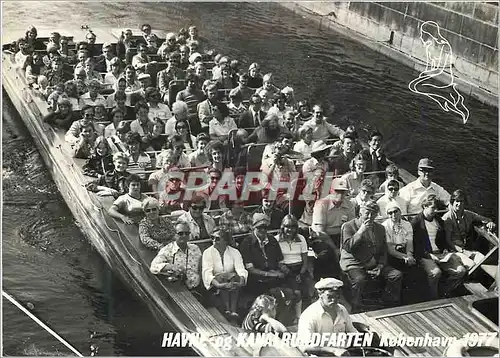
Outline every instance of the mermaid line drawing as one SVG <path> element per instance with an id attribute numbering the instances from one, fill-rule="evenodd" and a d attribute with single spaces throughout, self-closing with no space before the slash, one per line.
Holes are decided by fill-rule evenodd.
<path id="1" fill-rule="evenodd" d="M 451 47 L 448 41 L 441 35 L 439 25 L 433 21 L 425 21 L 420 27 L 420 39 L 424 43 L 426 50 L 426 67 L 424 71 L 420 73 L 418 77 L 410 82 L 408 86 L 411 91 L 418 94 L 424 95 L 436 102 L 445 112 L 453 112 L 461 116 L 464 124 L 466 123 L 469 117 L 469 111 L 464 104 L 464 98 L 458 91 L 454 82 L 452 63 L 453 56 Z M 447 84 L 444 85 L 436 79 L 439 76 L 447 78 Z"/>

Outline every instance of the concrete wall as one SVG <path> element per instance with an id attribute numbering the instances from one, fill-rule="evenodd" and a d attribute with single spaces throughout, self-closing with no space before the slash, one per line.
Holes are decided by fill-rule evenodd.
<path id="1" fill-rule="evenodd" d="M 461 90 L 467 94 L 472 95 L 490 104 L 498 106 L 498 6 L 486 3 L 464 2 L 339 2 L 317 2 L 301 1 L 292 3 L 280 3 L 291 9 L 308 14 L 326 27 L 341 28 L 345 34 L 363 42 L 373 48 L 410 65 L 419 71 L 425 68 L 426 55 L 425 48 L 420 38 L 420 25 L 425 21 L 435 21 L 440 26 L 442 35 L 450 43 L 453 53 L 454 74 Z M 392 43 L 388 43 L 391 35 L 394 31 Z"/>

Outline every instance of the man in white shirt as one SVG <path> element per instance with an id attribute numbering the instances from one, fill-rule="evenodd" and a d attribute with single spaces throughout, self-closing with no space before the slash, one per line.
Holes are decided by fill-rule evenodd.
<path id="1" fill-rule="evenodd" d="M 320 105 L 315 105 L 313 108 L 313 118 L 304 123 L 302 127 L 311 127 L 313 130 L 313 141 L 326 140 L 330 138 L 337 137 L 341 138 L 345 131 L 334 125 L 327 122 L 324 116 L 324 108 Z"/>
<path id="2" fill-rule="evenodd" d="M 89 82 L 88 87 L 88 92 L 85 93 L 79 97 L 80 102 L 83 106 L 85 105 L 96 106 L 97 104 L 101 104 L 105 105 L 105 98 L 100 94 L 99 93 L 101 86 L 100 82 L 94 79 Z"/>
<path id="3" fill-rule="evenodd" d="M 435 168 L 432 160 L 428 158 L 424 158 L 419 161 L 418 168 L 418 173 L 419 177 L 414 181 L 408 184 L 400 190 L 399 196 L 407 202 L 407 213 L 412 214 L 420 212 L 421 208 L 421 200 L 429 194 L 435 194 L 438 200 L 445 204 L 446 206 L 449 204 L 450 194 L 442 187 L 432 181 L 432 175 Z"/>

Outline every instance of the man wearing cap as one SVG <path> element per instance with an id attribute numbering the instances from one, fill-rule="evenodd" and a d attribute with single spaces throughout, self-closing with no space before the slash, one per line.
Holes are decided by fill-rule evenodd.
<path id="1" fill-rule="evenodd" d="M 326 275 L 341 277 L 339 262 L 340 250 L 340 234 L 342 224 L 354 218 L 354 208 L 349 201 L 344 198 L 348 190 L 346 183 L 338 177 L 332 182 L 330 194 L 323 198 L 318 199 L 315 203 L 312 212 L 311 239 L 312 241 L 311 246 L 318 256 L 315 265 L 315 275 L 320 277 Z"/>
<path id="2" fill-rule="evenodd" d="M 359 188 L 359 192 L 358 193 L 355 197 L 350 199 L 352 204 L 355 209 L 355 212 L 358 213 L 360 207 L 366 202 L 373 199 L 373 195 L 375 194 L 375 187 L 373 183 L 370 179 L 363 179 Z"/>
<path id="3" fill-rule="evenodd" d="M 395 201 L 390 201 L 384 208 L 384 212 L 389 218 L 382 223 L 387 233 L 386 234 L 388 253 L 388 263 L 393 267 L 404 272 L 408 271 L 408 268 L 415 267 L 416 263 L 413 253 L 413 229 L 411 225 L 408 221 L 402 220 L 400 205 Z"/>
<path id="4" fill-rule="evenodd" d="M 311 335 L 317 333 L 321 334 L 326 333 L 356 333 L 357 331 L 354 326 L 347 310 L 343 305 L 339 303 L 343 281 L 333 278 L 324 278 L 316 283 L 315 288 L 317 289 L 319 298 L 307 308 L 303 312 L 300 317 L 298 325 L 298 338 L 306 342 L 310 339 Z M 305 352 L 314 353 L 325 351 L 333 353 L 343 353 L 338 349 L 331 349 L 334 347 L 321 347 L 305 344 L 302 348 Z"/>
<path id="5" fill-rule="evenodd" d="M 184 222 L 178 222 L 175 226 L 175 241 L 171 242 L 161 249 L 151 263 L 150 269 L 151 273 L 158 275 L 159 274 L 165 275 L 183 281 L 188 289 L 194 289 L 199 285 L 201 280 L 200 269 L 202 254 L 197 245 L 188 243 L 190 232 L 190 228 L 188 224 Z"/>
<path id="6" fill-rule="evenodd" d="M 316 141 L 321 140 L 325 140 L 334 137 L 342 137 L 344 131 L 338 127 L 334 125 L 327 122 L 324 114 L 324 110 L 322 106 L 317 104 L 313 108 L 313 118 L 304 123 L 302 127 L 311 127 L 313 130 L 313 140 Z"/>
<path id="7" fill-rule="evenodd" d="M 331 148 L 331 145 L 327 145 L 322 139 L 313 143 L 311 147 L 311 158 L 305 161 L 302 167 L 303 176 L 306 178 L 306 187 L 303 192 L 310 194 L 318 192 L 320 194 L 322 185 L 326 174 L 329 170 L 330 165 L 327 158 L 329 152 Z"/>
<path id="8" fill-rule="evenodd" d="M 435 194 L 438 200 L 445 204 L 447 206 L 450 200 L 450 194 L 442 187 L 432 181 L 432 176 L 435 168 L 432 160 L 428 158 L 424 158 L 419 161 L 418 168 L 418 178 L 401 189 L 399 194 L 407 203 L 407 212 L 410 214 L 414 214 L 420 212 L 421 208 L 420 203 L 428 194 Z"/>
<path id="9" fill-rule="evenodd" d="M 362 294 L 369 277 L 373 279 L 382 279 L 386 282 L 385 293 L 383 299 L 384 303 L 391 305 L 398 304 L 400 300 L 402 279 L 402 273 L 387 264 L 387 246 L 385 228 L 380 224 L 373 221 L 379 211 L 378 205 L 372 199 L 364 202 L 360 208 L 358 217 L 346 223 L 342 226 L 342 245 L 340 263 L 341 268 L 347 275 L 351 285 L 353 311 L 359 311 L 361 304 Z"/>
<path id="10" fill-rule="evenodd" d="M 267 292 L 272 288 L 283 284 L 287 269 L 283 262 L 283 255 L 279 244 L 275 238 L 268 233 L 270 222 L 268 215 L 260 213 L 254 213 L 252 219 L 252 232 L 242 242 L 239 247 L 245 266 L 249 273 L 247 286 L 252 295 L 258 295 L 262 293 Z"/>

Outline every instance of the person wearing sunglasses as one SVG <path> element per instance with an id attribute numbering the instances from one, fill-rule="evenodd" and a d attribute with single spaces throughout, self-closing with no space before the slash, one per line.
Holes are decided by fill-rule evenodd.
<path id="1" fill-rule="evenodd" d="M 158 47 L 157 55 L 161 56 L 163 59 L 167 59 L 171 53 L 177 51 L 179 46 L 178 45 L 177 41 L 176 34 L 172 32 L 168 33 L 167 34 L 165 40 L 159 48 Z"/>
<path id="2" fill-rule="evenodd" d="M 248 275 L 248 271 L 244 267 L 242 256 L 238 250 L 230 246 L 231 240 L 231 233 L 222 229 L 213 232 L 211 236 L 213 245 L 209 247 L 203 252 L 202 261 L 202 277 L 204 286 L 211 294 L 214 302 L 229 320 L 234 320 L 239 318 L 237 311 L 240 292 L 241 288 L 245 286 Z"/>
<path id="3" fill-rule="evenodd" d="M 201 193 L 194 193 L 191 201 L 188 205 L 188 211 L 181 215 L 178 220 L 186 223 L 189 227 L 191 235 L 190 240 L 209 239 L 211 234 L 213 233 L 216 227 L 215 221 L 211 216 L 204 212 L 205 208 L 209 205 L 209 198 L 205 195 Z"/>
<path id="4" fill-rule="evenodd" d="M 142 38 L 140 42 L 144 43 L 149 54 L 150 53 L 156 53 L 158 48 L 159 44 L 158 45 L 159 40 L 156 34 L 152 33 L 152 30 L 151 25 L 147 24 L 143 24 L 141 27 L 142 34 Z"/>
<path id="5" fill-rule="evenodd" d="M 406 207 L 407 209 L 407 204 L 405 200 L 399 196 L 399 192 L 400 184 L 397 180 L 391 180 L 386 184 L 385 194 L 376 201 L 379 206 L 380 210 L 379 216 L 383 216 L 387 209 L 388 205 L 392 203 L 396 203 L 400 208 L 402 216 L 407 214 Z"/>
<path id="6" fill-rule="evenodd" d="M 138 175 L 130 174 L 125 181 L 125 186 L 129 189 L 127 193 L 120 196 L 114 201 L 108 212 L 110 216 L 123 222 L 130 225 L 137 224 L 143 218 L 144 214 L 142 207 L 142 202 L 149 197 L 141 192 L 141 179 Z"/>
<path id="7" fill-rule="evenodd" d="M 196 150 L 196 137 L 191 134 L 188 122 L 184 120 L 181 120 L 176 122 L 175 126 L 176 134 L 180 136 L 182 138 L 184 145 L 184 147 L 189 153 L 195 150 Z"/>
<path id="8" fill-rule="evenodd" d="M 199 286 L 201 279 L 200 270 L 200 266 L 202 254 L 198 246 L 188 242 L 190 235 L 190 228 L 187 223 L 178 221 L 175 226 L 175 241 L 168 244 L 161 249 L 151 263 L 150 272 L 157 275 L 165 275 L 168 282 L 183 282 L 189 290 L 194 289 Z"/>
<path id="9" fill-rule="evenodd" d="M 418 168 L 418 178 L 401 189 L 399 194 L 407 203 L 407 212 L 410 214 L 415 214 L 421 212 L 421 201 L 429 194 L 435 194 L 438 200 L 447 207 L 450 201 L 450 193 L 432 180 L 435 168 L 433 160 L 427 158 L 423 158 L 419 161 Z"/>
<path id="10" fill-rule="evenodd" d="M 413 245 L 413 229 L 411 224 L 407 221 L 402 219 L 402 215 L 401 206 L 395 201 L 390 201 L 384 209 L 388 219 L 383 222 L 384 228 L 385 226 L 388 251 L 388 261 L 389 265 L 407 274 L 409 270 L 416 267 L 416 261 L 413 254 L 414 250 Z"/>
<path id="11" fill-rule="evenodd" d="M 321 139 L 325 140 L 331 138 L 341 138 L 345 131 L 327 121 L 327 117 L 325 117 L 325 111 L 322 105 L 316 104 L 313 108 L 312 118 L 303 124 L 304 127 L 313 127 L 313 140 L 316 141 Z"/>
<path id="12" fill-rule="evenodd" d="M 394 180 L 398 181 L 399 185 L 399 188 L 401 188 L 405 185 L 399 175 L 399 169 L 396 165 L 391 163 L 386 167 L 385 172 L 385 176 L 386 178 L 384 182 L 379 186 L 378 191 L 379 192 L 385 193 L 387 185 L 389 181 Z"/>
<path id="13" fill-rule="evenodd" d="M 144 218 L 139 223 L 139 238 L 143 245 L 152 250 L 159 251 L 162 247 L 171 242 L 174 238 L 176 233 L 174 225 L 171 218 L 168 216 L 160 216 L 159 202 L 154 198 L 149 197 L 142 202 L 142 208 L 144 212 Z"/>

